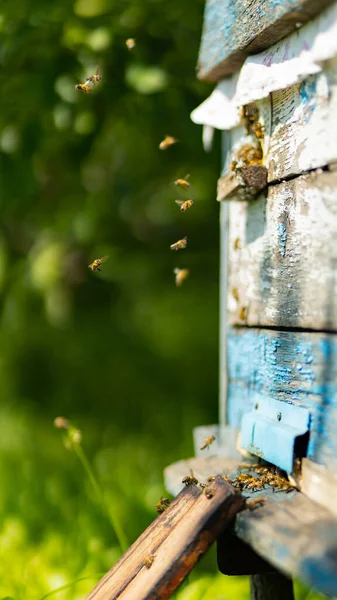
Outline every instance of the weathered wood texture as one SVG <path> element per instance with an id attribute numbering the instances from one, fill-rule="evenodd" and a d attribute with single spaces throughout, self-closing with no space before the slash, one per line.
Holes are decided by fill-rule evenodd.
<path id="1" fill-rule="evenodd" d="M 244 200 L 248 201 L 253 199 L 267 186 L 267 171 L 265 166 L 252 166 L 239 167 L 235 172 L 231 172 L 218 180 L 218 185 L 217 200 L 229 200 L 233 199 L 238 200 Z"/>
<path id="2" fill-rule="evenodd" d="M 292 580 L 279 573 L 265 573 L 267 574 L 256 575 L 252 575 L 250 579 L 251 585 L 251 600 L 295 600 Z"/>
<path id="3" fill-rule="evenodd" d="M 231 328 L 228 333 L 228 414 L 229 424 L 235 428 L 240 429 L 243 414 L 254 409 L 256 402 L 263 398 L 267 398 L 304 407 L 309 410 L 311 415 L 310 436 L 308 447 L 308 458 L 327 467 L 330 472 L 337 472 L 337 336 L 332 334 L 307 333 L 239 328 Z"/>
<path id="4" fill-rule="evenodd" d="M 210 81 L 218 81 L 225 76 L 232 73 L 238 69 L 248 55 L 259 52 L 267 48 L 298 28 L 298 26 L 308 21 L 325 7 L 331 4 L 331 0 L 286 0 L 253 0 L 249 3 L 245 0 L 237 0 L 233 2 L 229 0 L 208 0 L 206 4 L 202 39 L 197 70 L 199 79 Z"/>
<path id="5" fill-rule="evenodd" d="M 268 188 L 267 198 L 262 194 L 256 202 L 230 203 L 230 232 L 228 305 L 229 323 L 241 325 L 286 327 L 337 331 L 337 205 L 336 201 L 337 187 L 337 173 L 315 172 Z"/>
<path id="6" fill-rule="evenodd" d="M 318 505 L 302 494 L 294 490 L 289 493 L 281 492 L 272 492 L 269 488 L 255 493 L 244 489 L 243 494 L 250 496 L 250 499 L 263 498 L 264 503 L 253 510 L 246 509 L 239 512 L 228 531 L 230 544 L 232 540 L 232 533 L 251 547 L 254 551 L 287 576 L 295 576 L 308 585 L 326 594 L 333 596 L 337 596 L 337 521 L 332 515 L 330 511 Z M 170 471 L 170 478 L 171 491 L 179 490 L 181 470 L 181 463 L 167 467 L 166 472 Z M 204 471 L 204 476 L 208 476 L 207 463 L 201 459 L 193 459 L 201 463 L 198 471 Z M 226 566 L 222 563 L 223 554 L 221 548 L 218 560 L 221 570 L 226 572 Z M 219 536 L 219 544 L 226 544 L 227 530 Z M 235 473 L 227 473 L 230 478 Z M 176 469 L 176 477 L 173 476 Z"/>
<path id="7" fill-rule="evenodd" d="M 219 477 L 209 485 L 213 494 L 208 497 L 195 484 L 185 487 L 162 515 L 157 518 L 89 594 L 86 600 L 113 600 L 117 598 L 125 600 L 164 600 L 170 596 L 217 537 L 233 518 L 243 504 L 243 499 L 229 484 Z M 150 554 L 154 559 L 150 568 L 146 568 L 144 562 Z"/>
<path id="8" fill-rule="evenodd" d="M 285 574 L 296 577 L 308 585 L 326 594 L 333 596 L 337 596 L 337 521 L 331 517 L 331 513 L 317 505 L 302 494 L 297 492 L 293 492 L 289 494 L 279 493 L 271 494 L 263 506 L 251 511 L 246 510 L 238 514 L 234 523 L 234 531 L 238 537 L 250 545 L 257 552 Z"/>
<path id="9" fill-rule="evenodd" d="M 337 160 L 337 121 L 335 117 L 337 109 L 337 59 L 332 59 L 326 63 L 325 68 L 323 72 L 309 77 L 301 83 L 284 90 L 273 92 L 271 96 L 271 123 L 270 138 L 265 159 L 268 170 L 268 182 L 280 180 L 293 175 L 301 174 L 309 170 L 324 166 Z"/>

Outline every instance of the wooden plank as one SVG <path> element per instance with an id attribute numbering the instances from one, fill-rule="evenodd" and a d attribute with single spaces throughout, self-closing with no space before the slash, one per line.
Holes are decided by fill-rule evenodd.
<path id="1" fill-rule="evenodd" d="M 243 511 L 237 515 L 234 525 L 234 531 L 239 538 L 251 545 L 254 550 L 287 575 L 296 577 L 308 585 L 326 594 L 333 596 L 337 595 L 337 521 L 331 517 L 331 513 L 320 507 L 300 493 L 295 492 L 289 494 L 277 493 L 269 495 L 264 505 L 252 511 Z"/>
<path id="2" fill-rule="evenodd" d="M 227 570 L 222 561 L 223 556 L 221 546 L 231 543 L 233 533 L 258 554 L 286 576 L 295 576 L 309 586 L 331 596 L 337 596 L 337 521 L 329 510 L 320 506 L 295 489 L 289 493 L 272 491 L 269 487 L 257 492 L 246 489 L 241 492 L 250 499 L 263 499 L 263 503 L 252 510 L 246 509 L 238 513 L 231 527 L 220 535 L 218 541 L 218 562 L 222 571 Z M 176 465 L 171 465 L 166 470 L 170 470 L 170 478 L 171 486 L 177 490 L 180 484 L 180 464 L 179 462 L 174 485 L 174 472 Z M 228 474 L 229 478 L 233 477 L 237 471 Z M 227 548 L 224 556 L 229 556 Z M 205 476 L 207 471 L 204 462 Z M 332 497 L 331 502 L 336 500 Z"/>
<path id="3" fill-rule="evenodd" d="M 206 490 L 202 490 L 194 484 L 184 488 L 173 502 L 162 515 L 158 517 L 118 562 L 97 585 L 91 593 L 87 596 L 87 600 L 112 600 L 116 598 L 132 600 L 164 600 L 170 596 L 221 532 L 228 525 L 245 500 L 225 481 L 219 476 L 207 486 Z M 151 557 L 150 563 L 146 567 L 146 560 Z"/>
<path id="4" fill-rule="evenodd" d="M 251 585 L 251 600 L 295 600 L 292 580 L 279 573 L 268 573 L 262 574 L 252 575 L 250 579 Z"/>
<path id="5" fill-rule="evenodd" d="M 315 172 L 268 188 L 268 196 L 261 195 L 256 202 L 230 203 L 228 312 L 230 323 L 240 325 L 286 327 L 337 331 L 337 246 L 335 242 L 337 234 L 337 206 L 336 201 L 337 173 Z"/>
<path id="6" fill-rule="evenodd" d="M 229 328 L 228 335 L 228 418 L 230 426 L 240 429 L 243 414 L 254 409 L 255 403 L 264 398 L 304 407 L 309 410 L 311 415 L 310 434 L 307 455 L 312 461 L 325 465 L 330 472 L 337 472 L 337 336 L 333 334 L 307 333 L 272 330 L 237 328 Z"/>
<path id="7" fill-rule="evenodd" d="M 324 72 L 309 77 L 302 82 L 284 90 L 276 91 L 271 94 L 271 126 L 270 137 L 265 159 L 268 170 L 268 181 L 272 182 L 330 164 L 337 160 L 337 122 L 335 117 L 337 109 L 337 59 L 332 59 L 326 63 Z"/>
<path id="8" fill-rule="evenodd" d="M 202 37 L 197 70 L 198 78 L 207 81 L 218 81 L 225 76 L 234 72 L 241 66 L 247 56 L 261 51 L 274 44 L 312 18 L 327 6 L 332 3 L 331 0 L 323 0 L 319 3 L 315 0 L 253 0 L 249 3 L 245 0 L 237 0 L 233 2 L 229 0 L 208 0 L 206 4 Z"/>

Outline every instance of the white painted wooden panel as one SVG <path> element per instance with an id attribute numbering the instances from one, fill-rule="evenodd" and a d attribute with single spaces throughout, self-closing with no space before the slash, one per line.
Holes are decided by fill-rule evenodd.
<path id="1" fill-rule="evenodd" d="M 263 193 L 255 202 L 230 202 L 229 248 L 229 276 L 228 301 L 229 323 L 256 326 L 298 327 L 311 329 L 337 331 L 337 173 L 315 172 L 268 188 L 268 197 Z"/>

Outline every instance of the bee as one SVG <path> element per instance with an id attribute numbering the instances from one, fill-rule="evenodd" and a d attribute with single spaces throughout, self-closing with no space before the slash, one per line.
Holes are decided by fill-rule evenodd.
<path id="1" fill-rule="evenodd" d="M 205 450 L 203 449 L 209 448 L 209 447 L 215 440 L 216 439 L 214 435 L 210 435 L 212 436 L 207 437 L 204 441 L 200 448 L 200 450 Z"/>
<path id="2" fill-rule="evenodd" d="M 187 246 L 187 238 L 186 235 L 183 239 L 179 240 L 175 243 L 173 243 L 170 247 L 171 250 L 173 250 L 177 251 L 181 249 L 185 249 Z"/>
<path id="3" fill-rule="evenodd" d="M 249 144 L 244 144 L 238 151 L 236 157 L 238 162 L 241 162 L 246 165 L 257 165 L 261 164 L 263 153 L 260 144 L 257 146 Z"/>
<path id="4" fill-rule="evenodd" d="M 191 185 L 189 181 L 188 182 L 189 175 L 187 175 L 186 174 L 185 179 L 179 178 L 174 181 L 174 183 L 175 185 L 184 189 L 187 190 L 190 186 Z"/>
<path id="5" fill-rule="evenodd" d="M 190 270 L 186 269 L 175 268 L 173 272 L 175 275 L 175 282 L 177 287 L 181 286 L 184 280 L 188 277 L 189 273 L 189 271 Z"/>
<path id="6" fill-rule="evenodd" d="M 101 269 L 99 268 L 109 257 L 108 255 L 103 257 L 102 258 L 96 259 L 89 265 L 87 266 L 93 271 L 101 271 Z"/>
<path id="7" fill-rule="evenodd" d="M 190 475 L 185 476 L 182 481 L 186 486 L 187 487 L 190 485 L 194 484 L 197 485 L 198 483 L 198 481 L 194 476 L 192 469 L 190 469 Z"/>
<path id="8" fill-rule="evenodd" d="M 238 236 L 235 240 L 233 245 L 234 249 L 235 250 L 236 250 L 240 249 L 241 245 L 240 243 L 240 239 Z"/>
<path id="9" fill-rule="evenodd" d="M 261 139 L 264 137 L 265 127 L 258 121 L 257 121 L 252 124 L 252 130 L 257 139 Z"/>
<path id="10" fill-rule="evenodd" d="M 192 199 L 188 199 L 190 200 L 181 201 L 183 200 L 175 200 L 175 203 L 179 205 L 177 206 L 180 206 L 180 211 L 182 212 L 186 212 L 193 204 L 194 203 Z"/>
<path id="11" fill-rule="evenodd" d="M 232 293 L 233 298 L 237 301 L 235 302 L 239 302 L 239 296 L 238 289 L 234 287 L 231 291 Z"/>
<path id="12" fill-rule="evenodd" d="M 171 146 L 178 142 L 179 141 L 175 138 L 171 136 L 166 136 L 163 141 L 159 144 L 159 149 L 161 150 L 165 150 Z"/>
<path id="13" fill-rule="evenodd" d="M 248 136 L 250 133 L 251 124 L 259 118 L 259 112 L 257 106 L 253 103 L 251 103 L 240 107 L 239 112 L 240 117 L 244 124 L 245 132 Z"/>
<path id="14" fill-rule="evenodd" d="M 125 42 L 126 45 L 129 51 L 130 51 L 135 48 L 136 44 L 136 40 L 133 38 L 128 38 Z"/>
<path id="15" fill-rule="evenodd" d="M 154 561 L 155 555 L 151 554 L 150 554 L 146 556 L 144 560 L 144 566 L 148 569 L 150 569 Z"/>
<path id="16" fill-rule="evenodd" d="M 244 306 L 240 309 L 239 314 L 239 319 L 243 321 L 247 319 L 247 307 Z"/>
<path id="17" fill-rule="evenodd" d="M 85 84 L 76 84 L 75 87 L 76 90 L 81 91 L 85 93 L 90 93 L 92 91 L 92 87 L 88 86 L 85 82 Z"/>
<path id="18" fill-rule="evenodd" d="M 214 492 L 215 493 L 213 489 L 207 486 L 204 489 L 205 496 L 209 499 L 210 499 L 214 496 Z"/>
<path id="19" fill-rule="evenodd" d="M 258 498 L 250 500 L 246 500 L 245 506 L 251 510 L 255 510 L 253 509 L 259 506 L 263 506 L 265 502 L 265 498 L 261 497 L 263 498 Z"/>
<path id="20" fill-rule="evenodd" d="M 94 85 L 102 81 L 102 75 L 99 74 L 99 67 L 97 67 L 96 74 L 93 75 L 86 78 L 86 80 L 85 84 L 88 82 L 92 83 Z"/>
<path id="21" fill-rule="evenodd" d="M 170 502 L 171 501 L 167 498 L 161 497 L 160 501 L 156 504 L 156 510 L 159 514 L 165 511 L 165 509 L 169 506 Z"/>

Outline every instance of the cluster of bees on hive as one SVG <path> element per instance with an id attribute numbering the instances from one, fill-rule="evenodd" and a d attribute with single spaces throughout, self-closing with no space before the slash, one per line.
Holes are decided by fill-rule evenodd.
<path id="1" fill-rule="evenodd" d="M 238 472 L 234 477 L 220 476 L 227 482 L 240 492 L 248 491 L 254 493 L 262 490 L 269 486 L 273 493 L 278 492 L 289 492 L 295 489 L 293 485 L 284 477 L 281 470 L 273 466 L 269 466 L 259 463 L 255 464 L 247 463 L 242 463 L 238 468 Z M 200 482 L 195 476 L 191 468 L 190 473 L 182 479 L 182 483 L 187 487 L 193 485 L 197 486 L 205 495 L 207 499 L 211 499 L 215 495 L 215 491 L 210 485 L 218 475 L 213 475 L 207 478 L 207 483 Z M 265 498 L 259 497 L 255 499 L 246 498 L 245 502 L 244 509 L 252 510 L 264 504 Z M 170 499 L 162 497 L 156 505 L 156 510 L 158 514 L 163 513 L 170 504 Z M 209 448 L 211 444 L 216 440 L 215 436 L 211 435 L 205 439 L 200 448 L 202 450 Z"/>
<path id="2" fill-rule="evenodd" d="M 97 66 L 96 73 L 87 77 L 83 83 L 79 83 L 75 85 L 75 89 L 86 94 L 91 93 L 97 84 L 99 84 L 102 80 L 102 76 L 99 72 L 99 67 Z M 185 268 L 180 268 L 176 267 L 173 271 L 175 278 L 176 287 L 179 287 L 189 275 L 189 270 Z M 166 150 L 171 146 L 177 143 L 179 141 L 172 136 L 168 135 L 159 143 L 159 150 Z M 193 199 L 180 200 L 174 200 L 183 214 L 184 213 L 191 208 L 194 203 Z M 107 255 L 97 259 L 87 266 L 93 271 L 101 271 L 101 265 L 110 257 Z M 188 190 L 190 186 L 189 175 L 186 175 L 185 178 L 179 178 L 174 181 L 174 184 L 178 187 L 184 190 Z M 186 236 L 170 245 L 170 249 L 176 251 L 184 249 L 187 247 L 187 236 Z M 128 38 L 125 43 L 129 51 L 134 49 L 136 45 L 136 40 L 133 38 Z"/>
<path id="3" fill-rule="evenodd" d="M 251 103 L 240 107 L 239 115 L 244 126 L 246 136 L 252 136 L 252 142 L 243 144 L 233 153 L 230 164 L 230 170 L 235 172 L 240 168 L 247 166 L 261 166 L 263 157 L 262 141 L 264 137 L 265 128 L 264 127 L 259 120 L 259 110 L 255 103 Z"/>

